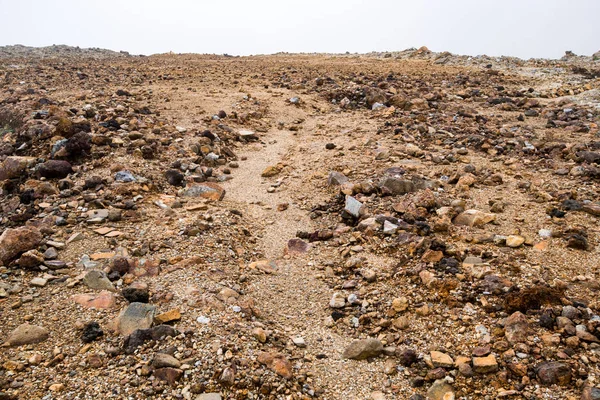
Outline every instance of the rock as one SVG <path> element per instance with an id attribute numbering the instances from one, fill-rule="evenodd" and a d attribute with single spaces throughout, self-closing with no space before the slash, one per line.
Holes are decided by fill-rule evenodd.
<path id="1" fill-rule="evenodd" d="M 123 310 L 117 320 L 117 328 L 120 334 L 125 335 L 129 335 L 136 330 L 141 329 L 146 329 L 151 327 L 154 319 L 154 315 L 156 310 L 155 306 L 142 303 L 131 303 L 127 308 Z"/>
<path id="2" fill-rule="evenodd" d="M 448 355 L 444 353 L 437 351 L 431 351 L 430 353 L 431 361 L 434 367 L 451 368 L 454 366 L 454 362 L 452 358 Z"/>
<path id="3" fill-rule="evenodd" d="M 19 346 L 23 345 L 39 343 L 44 341 L 48 339 L 49 335 L 48 330 L 40 326 L 30 325 L 26 323 L 19 326 L 14 330 L 10 334 L 6 342 L 10 346 Z"/>
<path id="4" fill-rule="evenodd" d="M 26 173 L 26 169 L 34 166 L 37 159 L 35 157 L 31 157 L 9 156 L 0 164 L 0 182 L 5 180 L 17 178 L 22 176 Z"/>
<path id="5" fill-rule="evenodd" d="M 585 386 L 582 392 L 581 400 L 600 400 L 600 389 L 595 387 Z M 599 57 L 600 59 L 600 55 L 599 53 Z"/>
<path id="6" fill-rule="evenodd" d="M 506 245 L 509 247 L 515 248 L 520 246 L 525 242 L 525 238 L 521 236 L 517 235 L 508 235 L 506 239 Z"/>
<path id="7" fill-rule="evenodd" d="M 282 355 L 281 354 L 264 352 L 260 354 L 257 359 L 259 363 L 265 365 L 274 372 L 280 376 L 286 379 L 291 379 L 293 375 L 292 369 L 292 365 L 289 360 Z"/>
<path id="8" fill-rule="evenodd" d="M 292 338 L 292 340 L 295 345 L 300 348 L 305 348 L 306 346 L 306 344 L 304 338 L 300 337 L 296 337 Z"/>
<path id="9" fill-rule="evenodd" d="M 336 171 L 333 171 L 329 173 L 328 181 L 328 185 L 333 186 L 340 186 L 349 181 L 349 179 L 343 174 Z"/>
<path id="10" fill-rule="evenodd" d="M 418 355 L 415 350 L 411 349 L 403 349 L 398 353 L 398 357 L 399 361 L 402 366 L 409 367 L 413 364 L 418 361 Z"/>
<path id="11" fill-rule="evenodd" d="M 82 334 L 82 341 L 85 343 L 89 343 L 104 335 L 104 333 L 100 326 L 97 322 L 90 322 L 84 326 Z"/>
<path id="12" fill-rule="evenodd" d="M 338 309 L 339 308 L 344 308 L 345 304 L 345 298 L 343 294 L 338 293 L 334 293 L 334 294 L 331 299 L 329 305 L 330 308 Z"/>
<path id="13" fill-rule="evenodd" d="M 179 171 L 175 169 L 170 169 L 165 172 L 165 177 L 167 181 L 170 185 L 177 186 L 183 186 L 184 184 L 184 175 Z"/>
<path id="14" fill-rule="evenodd" d="M 137 302 L 140 303 L 149 303 L 149 293 L 147 289 L 132 287 L 128 287 L 123 289 L 121 293 L 126 300 L 131 303 Z"/>
<path id="15" fill-rule="evenodd" d="M 47 285 L 48 280 L 40 277 L 35 277 L 30 281 L 30 285 L 36 287 L 43 287 Z"/>
<path id="16" fill-rule="evenodd" d="M 278 166 L 269 166 L 265 168 L 261 174 L 262 177 L 272 177 L 277 175 L 281 172 L 281 168 Z"/>
<path id="17" fill-rule="evenodd" d="M 136 182 L 137 180 L 132 173 L 126 170 L 122 170 L 117 172 L 114 177 L 115 181 L 123 183 Z"/>
<path id="18" fill-rule="evenodd" d="M 200 394 L 193 399 L 195 400 L 222 400 L 222 398 L 220 394 L 216 393 L 202 393 L 204 394 Z"/>
<path id="19" fill-rule="evenodd" d="M 216 201 L 224 200 L 223 199 L 226 193 L 224 189 L 220 186 L 214 183 L 210 182 L 205 182 L 201 183 L 197 183 L 180 191 L 179 195 L 185 197 L 204 198 Z"/>
<path id="20" fill-rule="evenodd" d="M 518 311 L 509 316 L 505 321 L 505 336 L 508 341 L 512 344 L 521 343 L 526 341 L 529 333 L 529 324 L 525 315 Z"/>
<path id="21" fill-rule="evenodd" d="M 564 363 L 556 362 L 544 362 L 535 367 L 535 371 L 541 383 L 545 385 L 551 385 L 555 384 L 562 385 L 568 385 L 571 381 L 571 371 L 569 365 Z"/>
<path id="22" fill-rule="evenodd" d="M 309 251 L 311 247 L 311 245 L 300 239 L 295 238 L 288 240 L 285 250 L 286 255 L 300 255 L 305 253 Z"/>
<path id="23" fill-rule="evenodd" d="M 162 353 L 157 353 L 154 357 L 151 364 L 155 368 L 162 368 L 167 367 L 174 368 L 178 368 L 181 366 L 181 362 L 174 357 L 168 354 Z"/>
<path id="24" fill-rule="evenodd" d="M 479 210 L 469 209 L 461 213 L 454 218 L 453 223 L 460 226 L 468 226 L 472 227 L 475 226 L 479 226 L 495 221 L 497 215 L 490 213 L 485 213 Z"/>
<path id="25" fill-rule="evenodd" d="M 492 354 L 489 355 L 484 357 L 473 357 L 473 368 L 474 372 L 484 374 L 498 371 L 498 365 L 495 356 Z"/>
<path id="26" fill-rule="evenodd" d="M 98 294 L 77 294 L 72 297 L 75 302 L 86 308 L 93 309 L 107 309 L 115 307 L 116 300 L 114 294 L 108 291 L 103 291 Z"/>
<path id="27" fill-rule="evenodd" d="M 180 333 L 175 329 L 168 325 L 159 325 L 148 329 L 136 329 L 128 336 L 126 338 L 123 345 L 124 351 L 129 354 L 133 353 L 137 348 L 147 341 L 154 340 L 159 340 L 163 338 L 176 336 Z"/>
<path id="28" fill-rule="evenodd" d="M 427 398 L 430 400 L 455 400 L 455 395 L 452 386 L 442 379 L 436 380 L 428 390 L 427 393 Z"/>
<path id="29" fill-rule="evenodd" d="M 66 178 L 69 174 L 73 172 L 71 164 L 67 161 L 61 160 L 49 160 L 39 165 L 37 171 L 40 176 L 49 179 L 59 179 Z"/>
<path id="30" fill-rule="evenodd" d="M 181 313 L 179 309 L 173 309 L 166 312 L 160 314 L 155 317 L 154 320 L 157 324 L 165 324 L 180 320 L 181 318 Z"/>
<path id="31" fill-rule="evenodd" d="M 157 379 L 164 381 L 173 386 L 177 384 L 177 383 L 183 376 L 183 371 L 175 368 L 166 367 L 164 368 L 156 369 L 153 374 Z"/>
<path id="32" fill-rule="evenodd" d="M 413 181 L 409 180 L 396 178 L 392 177 L 387 177 L 378 185 L 384 194 L 389 194 L 394 196 L 407 194 L 419 190 L 425 187 L 421 185 L 416 185 Z"/>
<path id="33" fill-rule="evenodd" d="M 347 195 L 346 198 L 344 211 L 356 218 L 360 218 L 360 213 L 363 206 L 364 205 L 353 197 Z"/>
<path id="34" fill-rule="evenodd" d="M 7 264 L 22 253 L 29 251 L 39 246 L 42 240 L 42 234 L 38 229 L 32 226 L 26 226 L 13 229 L 5 229 L 0 238 L 0 262 Z"/>
<path id="35" fill-rule="evenodd" d="M 367 338 L 369 339 L 357 340 L 353 342 L 344 350 L 343 354 L 343 358 L 349 359 L 362 360 L 380 355 L 383 351 L 383 344 L 379 340 L 372 338 Z"/>
<path id="36" fill-rule="evenodd" d="M 83 283 L 87 286 L 92 289 L 99 290 L 108 290 L 106 291 L 116 292 L 116 289 L 105 273 L 103 271 L 95 270 L 91 270 L 85 275 L 83 279 Z"/>
<path id="37" fill-rule="evenodd" d="M 265 330 L 259 327 L 253 329 L 252 334 L 255 339 L 261 343 L 265 343 L 267 340 L 267 334 Z"/>

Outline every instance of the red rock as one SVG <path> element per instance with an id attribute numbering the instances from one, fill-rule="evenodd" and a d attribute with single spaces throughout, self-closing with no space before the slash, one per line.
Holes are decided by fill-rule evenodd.
<path id="1" fill-rule="evenodd" d="M 276 353 L 262 352 L 258 357 L 258 362 L 266 366 L 280 376 L 287 379 L 291 379 L 293 375 L 292 370 L 292 366 L 289 360 L 280 354 Z"/>
<path id="2" fill-rule="evenodd" d="M 0 261 L 5 264 L 15 258 L 22 253 L 35 248 L 42 242 L 42 235 L 38 228 L 30 226 L 26 226 L 13 229 L 6 229 L 0 237 Z"/>
<path id="3" fill-rule="evenodd" d="M 154 375 L 157 379 L 165 381 L 171 385 L 175 385 L 183 376 L 183 371 L 176 368 L 166 367 L 164 368 L 159 368 L 154 371 Z"/>
<path id="4" fill-rule="evenodd" d="M 81 305 L 86 308 L 103 309 L 108 309 L 114 307 L 116 302 L 115 297 L 111 292 L 107 291 L 103 291 L 99 294 L 79 294 L 72 296 L 73 300 L 77 303 Z"/>

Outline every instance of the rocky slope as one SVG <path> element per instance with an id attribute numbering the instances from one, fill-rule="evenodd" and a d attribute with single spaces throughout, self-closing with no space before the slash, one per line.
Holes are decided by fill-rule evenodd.
<path id="1" fill-rule="evenodd" d="M 0 288 L 0 399 L 152 398 L 175 399 L 451 399 L 456 398 L 599 399 L 600 323 L 598 296 L 598 186 L 600 155 L 598 136 L 600 79 L 593 73 L 599 66 L 593 59 L 542 61 L 470 62 L 450 55 L 444 64 L 422 48 L 413 55 L 283 55 L 242 58 L 165 54 L 144 58 L 8 58 L 0 63 L 0 177 L 1 185 Z"/>

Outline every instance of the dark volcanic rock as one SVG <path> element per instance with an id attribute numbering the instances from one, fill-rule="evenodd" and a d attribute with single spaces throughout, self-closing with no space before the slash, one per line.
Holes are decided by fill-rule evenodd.
<path id="1" fill-rule="evenodd" d="M 38 174 L 42 177 L 49 179 L 61 179 L 66 177 L 73 172 L 71 164 L 67 161 L 61 160 L 50 160 L 38 166 Z"/>

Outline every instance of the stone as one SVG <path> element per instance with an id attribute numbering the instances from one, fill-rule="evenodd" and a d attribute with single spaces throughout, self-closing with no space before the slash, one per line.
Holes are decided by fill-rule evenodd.
<path id="1" fill-rule="evenodd" d="M 274 372 L 278 375 L 286 379 L 291 379 L 293 375 L 292 366 L 291 362 L 287 358 L 280 354 L 276 353 L 263 352 L 259 355 L 257 359 L 259 363 L 265 365 Z"/>
<path id="2" fill-rule="evenodd" d="M 128 354 L 132 353 L 140 346 L 147 341 L 154 340 L 159 340 L 163 338 L 176 336 L 180 333 L 175 329 L 168 325 L 160 325 L 146 329 L 135 329 L 130 335 L 126 337 L 123 346 L 124 351 Z"/>
<path id="3" fill-rule="evenodd" d="M 66 178 L 69 174 L 73 172 L 72 166 L 68 161 L 60 160 L 48 160 L 38 166 L 37 171 L 40 176 L 49 179 L 59 179 Z"/>
<path id="4" fill-rule="evenodd" d="M 454 362 L 452 358 L 448 355 L 444 353 L 437 351 L 431 351 L 430 353 L 431 361 L 434 367 L 451 368 L 454 366 Z"/>
<path id="5" fill-rule="evenodd" d="M 151 363 L 154 368 L 163 368 L 165 367 L 178 368 L 181 366 L 181 362 L 174 357 L 168 354 L 162 353 L 156 353 Z"/>
<path id="6" fill-rule="evenodd" d="M 183 186 L 184 184 L 184 175 L 179 171 L 175 169 L 170 169 L 165 172 L 165 177 L 168 183 L 173 186 Z"/>
<path id="7" fill-rule="evenodd" d="M 131 303 L 128 307 L 124 309 L 117 319 L 117 329 L 120 334 L 125 335 L 129 335 L 136 330 L 151 328 L 156 310 L 155 306 L 142 303 Z"/>
<path id="8" fill-rule="evenodd" d="M 505 336 L 508 341 L 512 344 L 521 343 L 526 341 L 529 333 L 529 324 L 525 315 L 518 311 L 509 316 L 505 321 Z"/>
<path id="9" fill-rule="evenodd" d="M 36 228 L 32 226 L 26 226 L 13 229 L 10 228 L 5 230 L 0 237 L 0 262 L 6 264 L 21 254 L 35 248 L 41 244 L 42 238 L 41 232 Z"/>
<path id="10" fill-rule="evenodd" d="M 44 255 L 36 250 L 29 250 L 21 255 L 18 262 L 20 268 L 29 269 L 33 269 L 38 267 L 44 263 Z"/>
<path id="11" fill-rule="evenodd" d="M 72 296 L 72 299 L 78 304 L 86 308 L 91 309 L 109 309 L 115 307 L 116 301 L 114 294 L 108 291 L 103 291 L 98 294 L 79 294 Z"/>
<path id="12" fill-rule="evenodd" d="M 405 367 L 409 367 L 413 364 L 418 361 L 418 355 L 416 351 L 408 348 L 406 349 L 401 350 L 397 353 L 400 364 Z"/>
<path id="13" fill-rule="evenodd" d="M 286 255 L 300 255 L 305 253 L 309 251 L 312 245 L 300 239 L 295 238 L 288 240 L 285 250 Z"/>
<path id="14" fill-rule="evenodd" d="M 48 282 L 48 280 L 40 277 L 35 277 L 30 281 L 30 285 L 36 287 L 45 287 Z"/>
<path id="15" fill-rule="evenodd" d="M 87 286 L 92 289 L 99 290 L 105 290 L 113 292 L 116 292 L 116 289 L 105 273 L 103 271 L 95 270 L 91 270 L 85 275 L 83 279 L 83 283 Z"/>
<path id="16" fill-rule="evenodd" d="M 27 169 L 34 166 L 37 159 L 34 157 L 8 156 L 0 165 L 0 181 L 17 178 L 23 176 Z"/>
<path id="17" fill-rule="evenodd" d="M 402 195 L 413 192 L 414 192 L 425 187 L 417 185 L 411 180 L 401 179 L 393 177 L 387 177 L 378 185 L 384 194 L 389 194 L 394 196 L 398 195 Z"/>
<path id="18" fill-rule="evenodd" d="M 293 340 L 292 341 L 297 347 L 301 348 L 305 348 L 306 346 L 306 344 L 304 338 L 300 337 L 295 337 L 291 339 Z"/>
<path id="19" fill-rule="evenodd" d="M 600 389 L 595 387 L 587 386 L 583 389 L 582 393 L 581 400 L 600 400 Z M 600 59 L 600 55 L 599 53 L 599 57 Z"/>
<path id="20" fill-rule="evenodd" d="M 344 211 L 356 218 L 360 218 L 360 213 L 363 206 L 363 204 L 352 196 L 346 195 L 345 206 Z"/>
<path id="21" fill-rule="evenodd" d="M 328 185 L 331 186 L 340 186 L 349 181 L 349 180 L 345 175 L 341 173 L 336 171 L 333 171 L 329 173 L 328 181 Z"/>
<path id="22" fill-rule="evenodd" d="M 265 168 L 261 174 L 262 177 L 272 177 L 277 175 L 281 172 L 281 168 L 278 166 L 269 166 Z"/>
<path id="23" fill-rule="evenodd" d="M 123 183 L 136 182 L 137 180 L 132 173 L 126 170 L 122 170 L 117 172 L 114 177 L 115 181 Z"/>
<path id="24" fill-rule="evenodd" d="M 351 343 L 344 351 L 342 357 L 348 359 L 363 360 L 371 357 L 375 357 L 379 355 L 383 352 L 383 344 L 379 340 L 372 338 L 367 338 L 369 339 L 357 340 Z"/>
<path id="25" fill-rule="evenodd" d="M 49 331 L 42 327 L 25 323 L 25 324 L 20 325 L 14 330 L 10 334 L 6 342 L 11 347 L 18 346 L 30 344 L 34 344 L 42 342 L 48 339 L 49 335 Z"/>
<path id="26" fill-rule="evenodd" d="M 478 210 L 470 209 L 466 210 L 458 215 L 453 219 L 453 224 L 461 226 L 467 226 L 471 227 L 475 226 L 479 226 L 495 221 L 497 215 L 490 213 L 485 213 Z"/>
<path id="27" fill-rule="evenodd" d="M 494 355 L 490 353 L 490 355 L 483 357 L 473 357 L 472 364 L 473 362 L 473 368 L 474 372 L 484 374 L 498 371 L 498 364 Z"/>
<path id="28" fill-rule="evenodd" d="M 165 324 L 180 320 L 181 318 L 181 313 L 179 309 L 173 309 L 166 312 L 160 314 L 155 317 L 154 320 L 157 324 Z"/>
<path id="29" fill-rule="evenodd" d="M 84 326 L 81 339 L 85 343 L 89 343 L 95 340 L 104 335 L 103 331 L 98 323 L 94 321 L 89 323 Z"/>
<path id="30" fill-rule="evenodd" d="M 434 382 L 430 387 L 427 392 L 427 398 L 430 400 L 455 400 L 455 395 L 453 389 L 454 388 L 443 379 L 439 379 Z"/>
<path id="31" fill-rule="evenodd" d="M 572 377 L 570 368 L 568 364 L 557 362 L 544 362 L 535 367 L 535 371 L 538 378 L 542 384 L 547 385 L 551 385 L 556 384 L 564 386 L 570 383 Z"/>
<path id="32" fill-rule="evenodd" d="M 169 384 L 174 386 L 183 376 L 183 371 L 175 368 L 166 367 L 164 368 L 156 369 L 153 374 L 156 378 L 160 380 L 165 381 Z"/>
<path id="33" fill-rule="evenodd" d="M 265 330 L 259 327 L 253 329 L 252 334 L 255 339 L 261 343 L 265 343 L 267 340 L 267 334 Z"/>
<path id="34" fill-rule="evenodd" d="M 200 394 L 195 397 L 194 400 L 222 400 L 222 398 L 220 394 L 218 393 L 202 393 L 204 394 Z"/>
<path id="35" fill-rule="evenodd" d="M 525 242 L 525 238 L 519 235 L 510 235 L 506 237 L 506 244 L 508 247 L 515 248 L 520 246 Z"/>
<path id="36" fill-rule="evenodd" d="M 132 287 L 128 287 L 123 289 L 121 293 L 126 300 L 131 303 L 137 302 L 140 303 L 149 303 L 149 293 L 147 289 L 141 288 Z"/>
<path id="37" fill-rule="evenodd" d="M 338 309 L 339 308 L 344 308 L 345 304 L 345 298 L 343 294 L 338 293 L 334 293 L 334 294 L 331 299 L 329 305 L 330 308 Z"/>
<path id="38" fill-rule="evenodd" d="M 197 183 L 184 189 L 179 192 L 179 195 L 183 197 L 202 198 L 217 201 L 221 201 L 225 197 L 226 191 L 220 186 L 214 183 L 210 182 L 205 182 L 201 183 Z"/>

